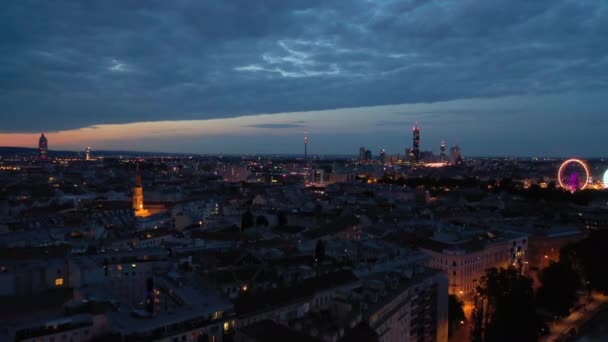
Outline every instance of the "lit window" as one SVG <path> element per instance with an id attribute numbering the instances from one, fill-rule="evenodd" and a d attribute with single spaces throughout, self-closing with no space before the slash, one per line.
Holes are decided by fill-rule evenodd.
<path id="1" fill-rule="evenodd" d="M 55 281 L 55 286 L 63 286 L 64 282 L 64 279 L 62 278 L 56 278 Z"/>
<path id="2" fill-rule="evenodd" d="M 229 330 L 229 324 L 228 322 L 224 322 L 224 326 L 223 324 L 224 330 L 225 332 Z"/>

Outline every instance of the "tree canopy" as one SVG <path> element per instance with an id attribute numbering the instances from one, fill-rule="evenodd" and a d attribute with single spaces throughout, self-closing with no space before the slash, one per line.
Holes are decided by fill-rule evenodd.
<path id="1" fill-rule="evenodd" d="M 536 341 L 538 337 L 538 332 L 541 322 L 536 313 L 534 293 L 532 286 L 532 279 L 522 276 L 515 268 L 503 269 L 492 268 L 488 270 L 485 276 L 481 279 L 478 288 L 479 297 L 476 304 L 476 313 L 483 312 L 474 321 L 472 340 L 478 340 L 483 335 L 483 341 L 501 342 L 514 341 Z"/>
<path id="2" fill-rule="evenodd" d="M 568 263 L 561 261 L 559 262 L 554 262 L 540 272 L 539 277 L 542 284 L 537 293 L 537 298 L 538 304 L 550 313 L 554 315 L 562 317 L 568 315 L 571 309 L 577 301 L 577 292 L 581 284 L 579 275 L 575 271 Z"/>

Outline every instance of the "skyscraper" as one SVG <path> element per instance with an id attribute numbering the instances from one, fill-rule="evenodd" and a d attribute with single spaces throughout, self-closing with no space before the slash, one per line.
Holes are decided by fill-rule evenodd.
<path id="1" fill-rule="evenodd" d="M 451 147 L 450 152 L 450 164 L 457 165 L 455 164 L 460 164 L 462 159 L 461 155 L 461 151 L 458 145 Z"/>
<path id="2" fill-rule="evenodd" d="M 371 161 L 372 159 L 372 154 L 371 150 L 366 150 L 365 153 L 365 160 L 367 161 Z"/>
<path id="3" fill-rule="evenodd" d="M 386 164 L 386 153 L 385 149 L 381 149 L 379 152 L 379 154 L 380 160 L 382 164 Z"/>
<path id="4" fill-rule="evenodd" d="M 414 162 L 419 162 L 420 160 L 420 132 L 419 128 L 416 124 L 413 128 L 413 140 L 412 151 Z"/>
<path id="5" fill-rule="evenodd" d="M 440 147 L 440 161 L 441 163 L 445 163 L 446 161 L 446 148 L 445 141 L 442 141 Z"/>
<path id="6" fill-rule="evenodd" d="M 39 158 L 42 159 L 46 159 L 47 157 L 48 145 L 48 141 L 44 134 L 45 133 L 42 133 L 40 138 L 39 139 Z"/>
<path id="7" fill-rule="evenodd" d="M 91 161 L 91 154 L 90 156 L 91 151 L 91 147 L 87 147 L 85 151 L 85 160 L 89 161 L 90 159 Z"/>
<path id="8" fill-rule="evenodd" d="M 366 148 L 362 146 L 361 148 L 360 146 L 359 153 L 359 161 L 365 161 Z"/>
<path id="9" fill-rule="evenodd" d="M 304 134 L 304 161 L 307 161 L 307 150 L 308 138 L 308 134 L 306 131 Z"/>

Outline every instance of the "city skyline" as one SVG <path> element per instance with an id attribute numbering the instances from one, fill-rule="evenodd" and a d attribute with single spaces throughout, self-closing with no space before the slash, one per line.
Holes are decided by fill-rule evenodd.
<path id="1" fill-rule="evenodd" d="M 307 133 L 311 139 L 308 148 L 309 155 L 355 155 L 354 150 L 362 143 L 373 150 L 385 149 L 389 155 L 404 154 L 404 148 L 411 147 L 412 126 L 418 123 L 422 132 L 421 151 L 431 151 L 439 155 L 440 142 L 445 141 L 448 146 L 459 145 L 468 156 L 577 157 L 605 157 L 604 153 L 597 140 L 607 123 L 600 119 L 588 121 L 579 117 L 589 115 L 588 107 L 561 95 L 548 95 L 534 98 L 510 97 L 503 99 L 485 99 L 461 100 L 429 104 L 395 105 L 295 113 L 304 120 L 295 120 L 291 113 L 267 114 L 224 119 L 146 122 L 111 125 L 99 125 L 72 130 L 44 133 L 51 138 L 50 150 L 80 151 L 88 147 L 98 150 L 204 154 L 301 154 L 302 134 Z M 0 133 L 0 146 L 23 147 L 35 147 L 32 142 L 41 135 L 37 133 Z M 482 115 L 493 106 L 502 106 L 506 112 L 515 115 L 526 124 L 517 126 L 520 137 L 504 128 L 505 118 Z M 580 139 L 571 140 L 568 145 L 562 145 L 566 134 L 581 134 Z M 481 136 L 472 123 L 483 121 L 487 126 Z M 581 96 L 589 101 L 604 101 L 600 95 L 586 94 Z M 551 104 L 543 115 L 537 108 L 543 104 Z M 587 111 L 575 115 L 574 109 L 579 105 Z M 353 121 L 342 122 L 340 118 L 348 115 Z M 542 135 L 537 133 L 539 125 L 545 128 Z M 553 113 L 560 113 L 560 119 L 552 119 Z M 353 126 L 345 133 L 343 127 L 348 124 Z M 414 116 L 425 120 L 408 120 Z M 370 127 L 378 131 L 374 134 L 369 132 Z M 370 112 L 379 113 L 373 117 Z"/>
<path id="2" fill-rule="evenodd" d="M 109 1 L 102 4 L 77 4 L 66 2 L 30 6 L 25 2 L 8 3 L 0 18 L 6 35 L 0 56 L 0 98 L 0 146 L 32 146 L 31 135 L 45 132 L 53 136 L 52 148 L 78 150 L 85 147 L 183 153 L 299 153 L 303 131 L 311 133 L 310 154 L 347 154 L 360 145 L 394 154 L 404 151 L 406 128 L 419 121 L 425 133 L 420 149 L 435 150 L 440 141 L 459 145 L 471 155 L 572 156 L 605 156 L 600 140 L 608 126 L 604 108 L 608 107 L 608 83 L 605 76 L 608 53 L 604 43 L 607 7 L 602 2 L 561 0 L 518 4 L 508 1 L 484 4 L 465 1 L 426 2 L 412 1 L 355 1 L 348 4 L 319 2 L 270 2 L 258 6 L 237 2 L 213 2 L 149 3 L 144 6 Z"/>

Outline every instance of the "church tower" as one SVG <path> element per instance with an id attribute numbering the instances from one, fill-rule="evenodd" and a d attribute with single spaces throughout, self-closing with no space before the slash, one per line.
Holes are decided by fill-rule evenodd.
<path id="1" fill-rule="evenodd" d="M 149 215 L 148 211 L 144 209 L 144 205 L 143 190 L 141 176 L 139 166 L 137 163 L 136 172 L 135 185 L 133 191 L 133 196 L 132 200 L 133 206 L 133 210 L 135 211 L 135 215 L 140 217 L 144 217 Z"/>

